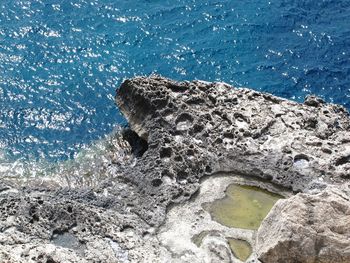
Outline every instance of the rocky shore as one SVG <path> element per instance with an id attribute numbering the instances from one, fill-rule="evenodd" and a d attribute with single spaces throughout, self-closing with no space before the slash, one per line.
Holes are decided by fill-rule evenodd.
<path id="1" fill-rule="evenodd" d="M 247 262 L 350 262 L 350 190 L 349 186 L 350 170 L 350 120 L 348 112 L 341 106 L 327 103 L 314 96 L 307 97 L 303 104 L 298 103 L 248 89 L 236 89 L 224 83 L 210 83 L 201 81 L 177 82 L 156 76 L 127 79 L 117 91 L 116 102 L 131 128 L 116 139 L 116 144 L 123 145 L 127 151 L 123 160 L 111 155 L 103 170 L 91 175 L 95 180 L 77 175 L 73 184 L 63 173 L 50 178 L 0 179 L 0 262 L 240 262 L 228 247 L 227 236 L 244 240 L 252 246 L 252 252 Z M 210 215 L 202 208 L 202 204 L 222 197 L 226 188 L 231 183 L 254 185 L 282 195 L 285 199 L 278 201 L 261 225 L 258 230 L 229 229 L 211 221 Z M 204 232 L 197 247 L 190 244 L 189 240 Z M 184 232 L 180 236 L 176 234 L 178 229 Z"/>

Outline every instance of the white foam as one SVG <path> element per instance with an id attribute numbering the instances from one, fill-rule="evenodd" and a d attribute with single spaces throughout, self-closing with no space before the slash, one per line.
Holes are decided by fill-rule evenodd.
<path id="1" fill-rule="evenodd" d="M 110 169 L 111 164 L 116 165 L 133 165 L 135 162 L 129 143 L 123 140 L 120 128 L 116 130 L 99 140 L 85 147 L 78 152 L 72 160 L 64 161 L 54 163 L 43 159 L 37 161 L 20 159 L 13 160 L 7 155 L 5 151 L 0 151 L 0 177 L 15 178 L 19 178 L 23 179 L 32 177 L 46 179 L 56 177 L 60 178 L 62 182 L 65 181 L 67 185 L 72 186 L 86 184 L 95 184 L 102 178 L 108 176 L 113 176 L 112 172 L 115 171 Z"/>

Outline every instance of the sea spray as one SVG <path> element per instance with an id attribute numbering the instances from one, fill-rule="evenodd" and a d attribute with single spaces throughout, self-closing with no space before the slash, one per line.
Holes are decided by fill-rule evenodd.
<path id="1" fill-rule="evenodd" d="M 116 127 L 113 132 L 98 140 L 91 144 L 84 147 L 78 152 L 77 152 L 72 160 L 61 161 L 57 162 L 50 162 L 45 159 L 37 160 L 19 159 L 15 160 L 11 159 L 5 150 L 0 152 L 0 174 L 1 178 L 8 178 L 20 180 L 25 180 L 32 177 L 46 179 L 60 178 L 62 182 L 71 187 L 78 186 L 93 186 L 98 180 L 112 176 L 117 176 L 119 167 L 126 165 L 132 165 L 136 160 L 133 155 L 131 147 L 128 141 L 123 138 L 123 134 L 124 128 Z"/>

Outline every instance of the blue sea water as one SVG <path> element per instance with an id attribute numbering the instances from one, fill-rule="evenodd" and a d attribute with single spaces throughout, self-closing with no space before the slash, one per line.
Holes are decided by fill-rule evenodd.
<path id="1" fill-rule="evenodd" d="M 311 0 L 299 1 L 291 0 L 259 1 L 217 0 L 213 1 L 191 0 L 0 0 L 0 161 L 8 164 L 22 160 L 44 160 L 52 162 L 74 158 L 79 151 L 109 133 L 117 126 L 124 122 L 114 103 L 115 90 L 124 78 L 155 73 L 179 80 L 200 79 L 210 81 L 224 81 L 237 86 L 245 86 L 301 102 L 306 95 L 312 93 L 323 97 L 326 101 L 341 104 L 350 109 L 350 0 Z"/>

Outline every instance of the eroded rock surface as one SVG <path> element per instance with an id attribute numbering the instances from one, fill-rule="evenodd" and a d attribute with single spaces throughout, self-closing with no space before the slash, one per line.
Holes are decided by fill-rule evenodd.
<path id="1" fill-rule="evenodd" d="M 149 148 L 143 159 L 147 159 L 147 166 L 156 167 L 145 181 L 160 179 L 159 183 L 170 179 L 174 181 L 172 185 L 180 186 L 173 193 L 180 200 L 182 196 L 190 195 L 197 187 L 198 179 L 207 174 L 226 171 L 256 176 L 297 191 L 302 191 L 307 188 L 322 187 L 322 182 L 341 183 L 350 176 L 350 120 L 347 111 L 339 105 L 327 104 L 315 97 L 308 97 L 304 105 L 247 89 L 235 89 L 224 83 L 208 83 L 199 81 L 179 83 L 158 77 L 138 78 L 125 81 L 118 91 L 117 103 L 129 121 L 131 126 L 138 134 L 149 142 Z M 168 191 L 168 184 L 159 184 L 157 199 L 162 197 L 163 189 Z"/>
<path id="2" fill-rule="evenodd" d="M 350 121 L 347 111 L 341 106 L 325 103 L 316 97 L 308 97 L 304 105 L 247 89 L 236 89 L 224 83 L 190 82 L 177 82 L 156 76 L 135 78 L 124 82 L 118 90 L 117 103 L 136 133 L 129 132 L 116 144 L 125 145 L 129 151 L 123 160 L 118 159 L 119 153 L 113 156 L 103 156 L 103 169 L 92 170 L 89 174 L 59 174 L 50 178 L 0 179 L 0 261 L 21 262 L 154 262 L 161 261 L 161 254 L 170 255 L 169 251 L 160 245 L 156 235 L 158 228 L 164 222 L 169 205 L 188 200 L 199 188 L 201 178 L 220 172 L 231 172 L 245 176 L 254 176 L 296 191 L 321 190 L 329 184 L 346 184 L 350 176 Z M 61 240 L 67 240 L 63 246 Z"/>
<path id="3" fill-rule="evenodd" d="M 265 182 L 258 181 L 254 178 L 226 173 L 207 177 L 202 183 L 198 194 L 188 202 L 173 207 L 168 211 L 165 223 L 161 226 L 157 236 L 161 246 L 165 246 L 172 255 L 172 259 L 164 262 L 180 262 L 203 263 L 219 262 L 234 263 L 241 263 L 235 256 L 235 253 L 230 250 L 230 243 L 233 240 L 239 240 L 254 248 L 255 230 L 239 228 L 232 228 L 219 223 L 212 216 L 205 208 L 216 200 L 221 199 L 225 196 L 225 191 L 231 184 L 258 186 L 272 192 L 278 192 L 287 197 L 292 194 L 288 191 Z M 253 252 L 247 261 L 251 263 L 257 262 Z M 237 199 L 237 203 L 242 204 L 241 200 Z M 241 216 L 238 212 L 236 216 Z"/>
<path id="4" fill-rule="evenodd" d="M 280 200 L 271 211 L 258 230 L 257 241 L 257 251 L 259 259 L 263 262 L 286 263 L 293 263 L 297 262 L 310 263 L 343 263 L 350 262 L 350 201 L 349 197 L 337 189 L 326 189 L 320 193 L 315 195 L 305 194 L 300 194 L 285 200 Z"/>

